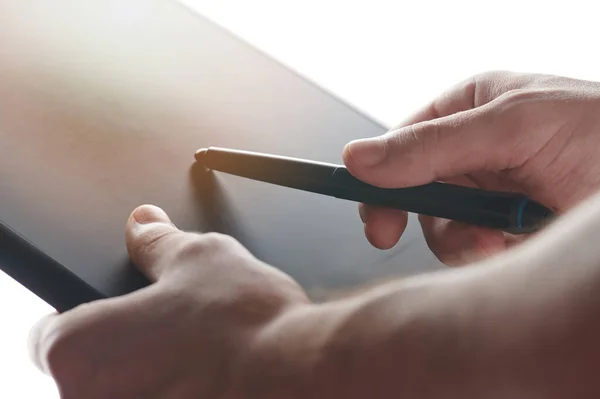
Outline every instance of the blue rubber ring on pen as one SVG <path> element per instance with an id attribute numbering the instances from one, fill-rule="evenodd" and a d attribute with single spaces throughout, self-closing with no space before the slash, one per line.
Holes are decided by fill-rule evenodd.
<path id="1" fill-rule="evenodd" d="M 519 206 L 517 218 L 517 225 L 519 230 L 522 230 L 522 218 L 524 209 L 529 199 L 528 198 L 524 198 Z"/>

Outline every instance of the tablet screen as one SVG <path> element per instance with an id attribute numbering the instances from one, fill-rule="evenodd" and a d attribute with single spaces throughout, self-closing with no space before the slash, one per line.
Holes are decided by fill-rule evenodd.
<path id="1" fill-rule="evenodd" d="M 116 0 L 44 2 L 40 0 L 27 2 L 10 1 L 0 5 L 0 221 L 105 297 L 123 294 L 147 284 L 128 262 L 124 238 L 124 225 L 129 214 L 139 204 L 150 203 L 163 207 L 179 227 L 192 230 L 215 231 L 233 235 L 261 259 L 291 274 L 316 298 L 333 291 L 409 272 L 432 262 L 417 227 L 411 226 L 397 247 L 384 253 L 369 247 L 354 203 L 221 174 L 201 178 L 194 172 L 194 152 L 201 147 L 218 146 L 340 163 L 343 145 L 351 139 L 382 134 L 385 128 L 210 22 L 173 2 L 154 0 Z M 23 263 L 1 266 L 6 269 L 30 270 L 35 278 L 35 265 Z M 80 302 L 75 291 L 60 285 L 61 294 Z M 55 282 L 48 281 L 43 284 L 51 288 Z"/>

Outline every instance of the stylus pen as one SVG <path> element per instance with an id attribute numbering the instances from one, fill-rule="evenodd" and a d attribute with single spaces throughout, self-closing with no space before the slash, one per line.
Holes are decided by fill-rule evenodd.
<path id="1" fill-rule="evenodd" d="M 214 147 L 197 150 L 195 155 L 198 163 L 203 164 L 205 168 L 255 180 L 292 188 L 382 207 L 394 208 L 414 213 L 448 219 L 467 224 L 496 229 L 515 234 L 521 234 L 534 232 L 549 223 L 553 217 L 552 211 L 523 195 L 516 193 L 490 191 L 437 182 L 412 187 L 391 189 L 377 187 L 359 180 L 350 174 L 345 166 L 301 159 L 244 151 Z"/>

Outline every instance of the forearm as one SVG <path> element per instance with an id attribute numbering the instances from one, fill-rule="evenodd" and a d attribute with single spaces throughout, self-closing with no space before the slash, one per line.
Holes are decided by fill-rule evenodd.
<path id="1" fill-rule="evenodd" d="M 413 278 L 381 286 L 362 295 L 336 302 L 299 308 L 284 315 L 258 334 L 253 353 L 245 367 L 244 389 L 250 389 L 260 398 L 325 398 L 438 397 L 443 384 L 463 393 L 473 365 L 473 358 L 469 340 L 461 334 L 461 327 L 469 322 L 464 317 L 473 317 L 465 306 L 464 293 L 453 283 L 442 281 L 449 277 L 440 275 Z"/>
<path id="2" fill-rule="evenodd" d="M 286 313 L 258 335 L 254 355 L 249 357 L 253 371 L 246 375 L 260 378 L 246 378 L 261 397 L 290 397 L 291 392 L 299 397 L 342 397 L 346 398 L 383 397 L 447 398 L 490 397 L 598 397 L 600 386 L 594 375 L 596 359 L 600 359 L 600 344 L 596 343 L 600 330 L 600 252 L 596 239 L 600 221 L 600 205 L 597 200 L 570 215 L 536 239 L 511 252 L 480 265 L 406 279 L 377 288 L 357 297 L 321 305 L 312 305 Z"/>

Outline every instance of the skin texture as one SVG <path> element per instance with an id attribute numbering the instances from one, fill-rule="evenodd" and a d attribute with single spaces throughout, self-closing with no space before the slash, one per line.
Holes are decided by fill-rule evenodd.
<path id="1" fill-rule="evenodd" d="M 429 244 L 437 256 L 461 263 L 468 257 L 485 259 L 457 268 L 391 282 L 343 299 L 313 305 L 300 286 L 284 273 L 256 259 L 232 237 L 179 231 L 161 209 L 148 205 L 136 209 L 126 223 L 126 240 L 131 259 L 155 284 L 126 296 L 85 304 L 67 313 L 46 317 L 31 331 L 31 355 L 40 368 L 54 378 L 63 398 L 368 398 L 599 398 L 600 384 L 596 376 L 600 352 L 597 338 L 600 333 L 600 251 L 597 244 L 600 209 L 597 154 L 596 84 L 546 76 L 494 73 L 475 77 L 447 94 L 412 118 L 412 126 L 396 129 L 380 138 L 350 143 L 345 150 L 345 160 L 352 173 L 372 183 L 392 187 L 427 182 L 436 179 L 495 188 L 518 189 L 565 214 L 551 226 L 517 246 L 514 237 L 439 220 L 420 218 Z M 369 239 L 381 248 L 395 244 L 405 226 L 406 214 L 364 207 L 361 212 Z"/>

